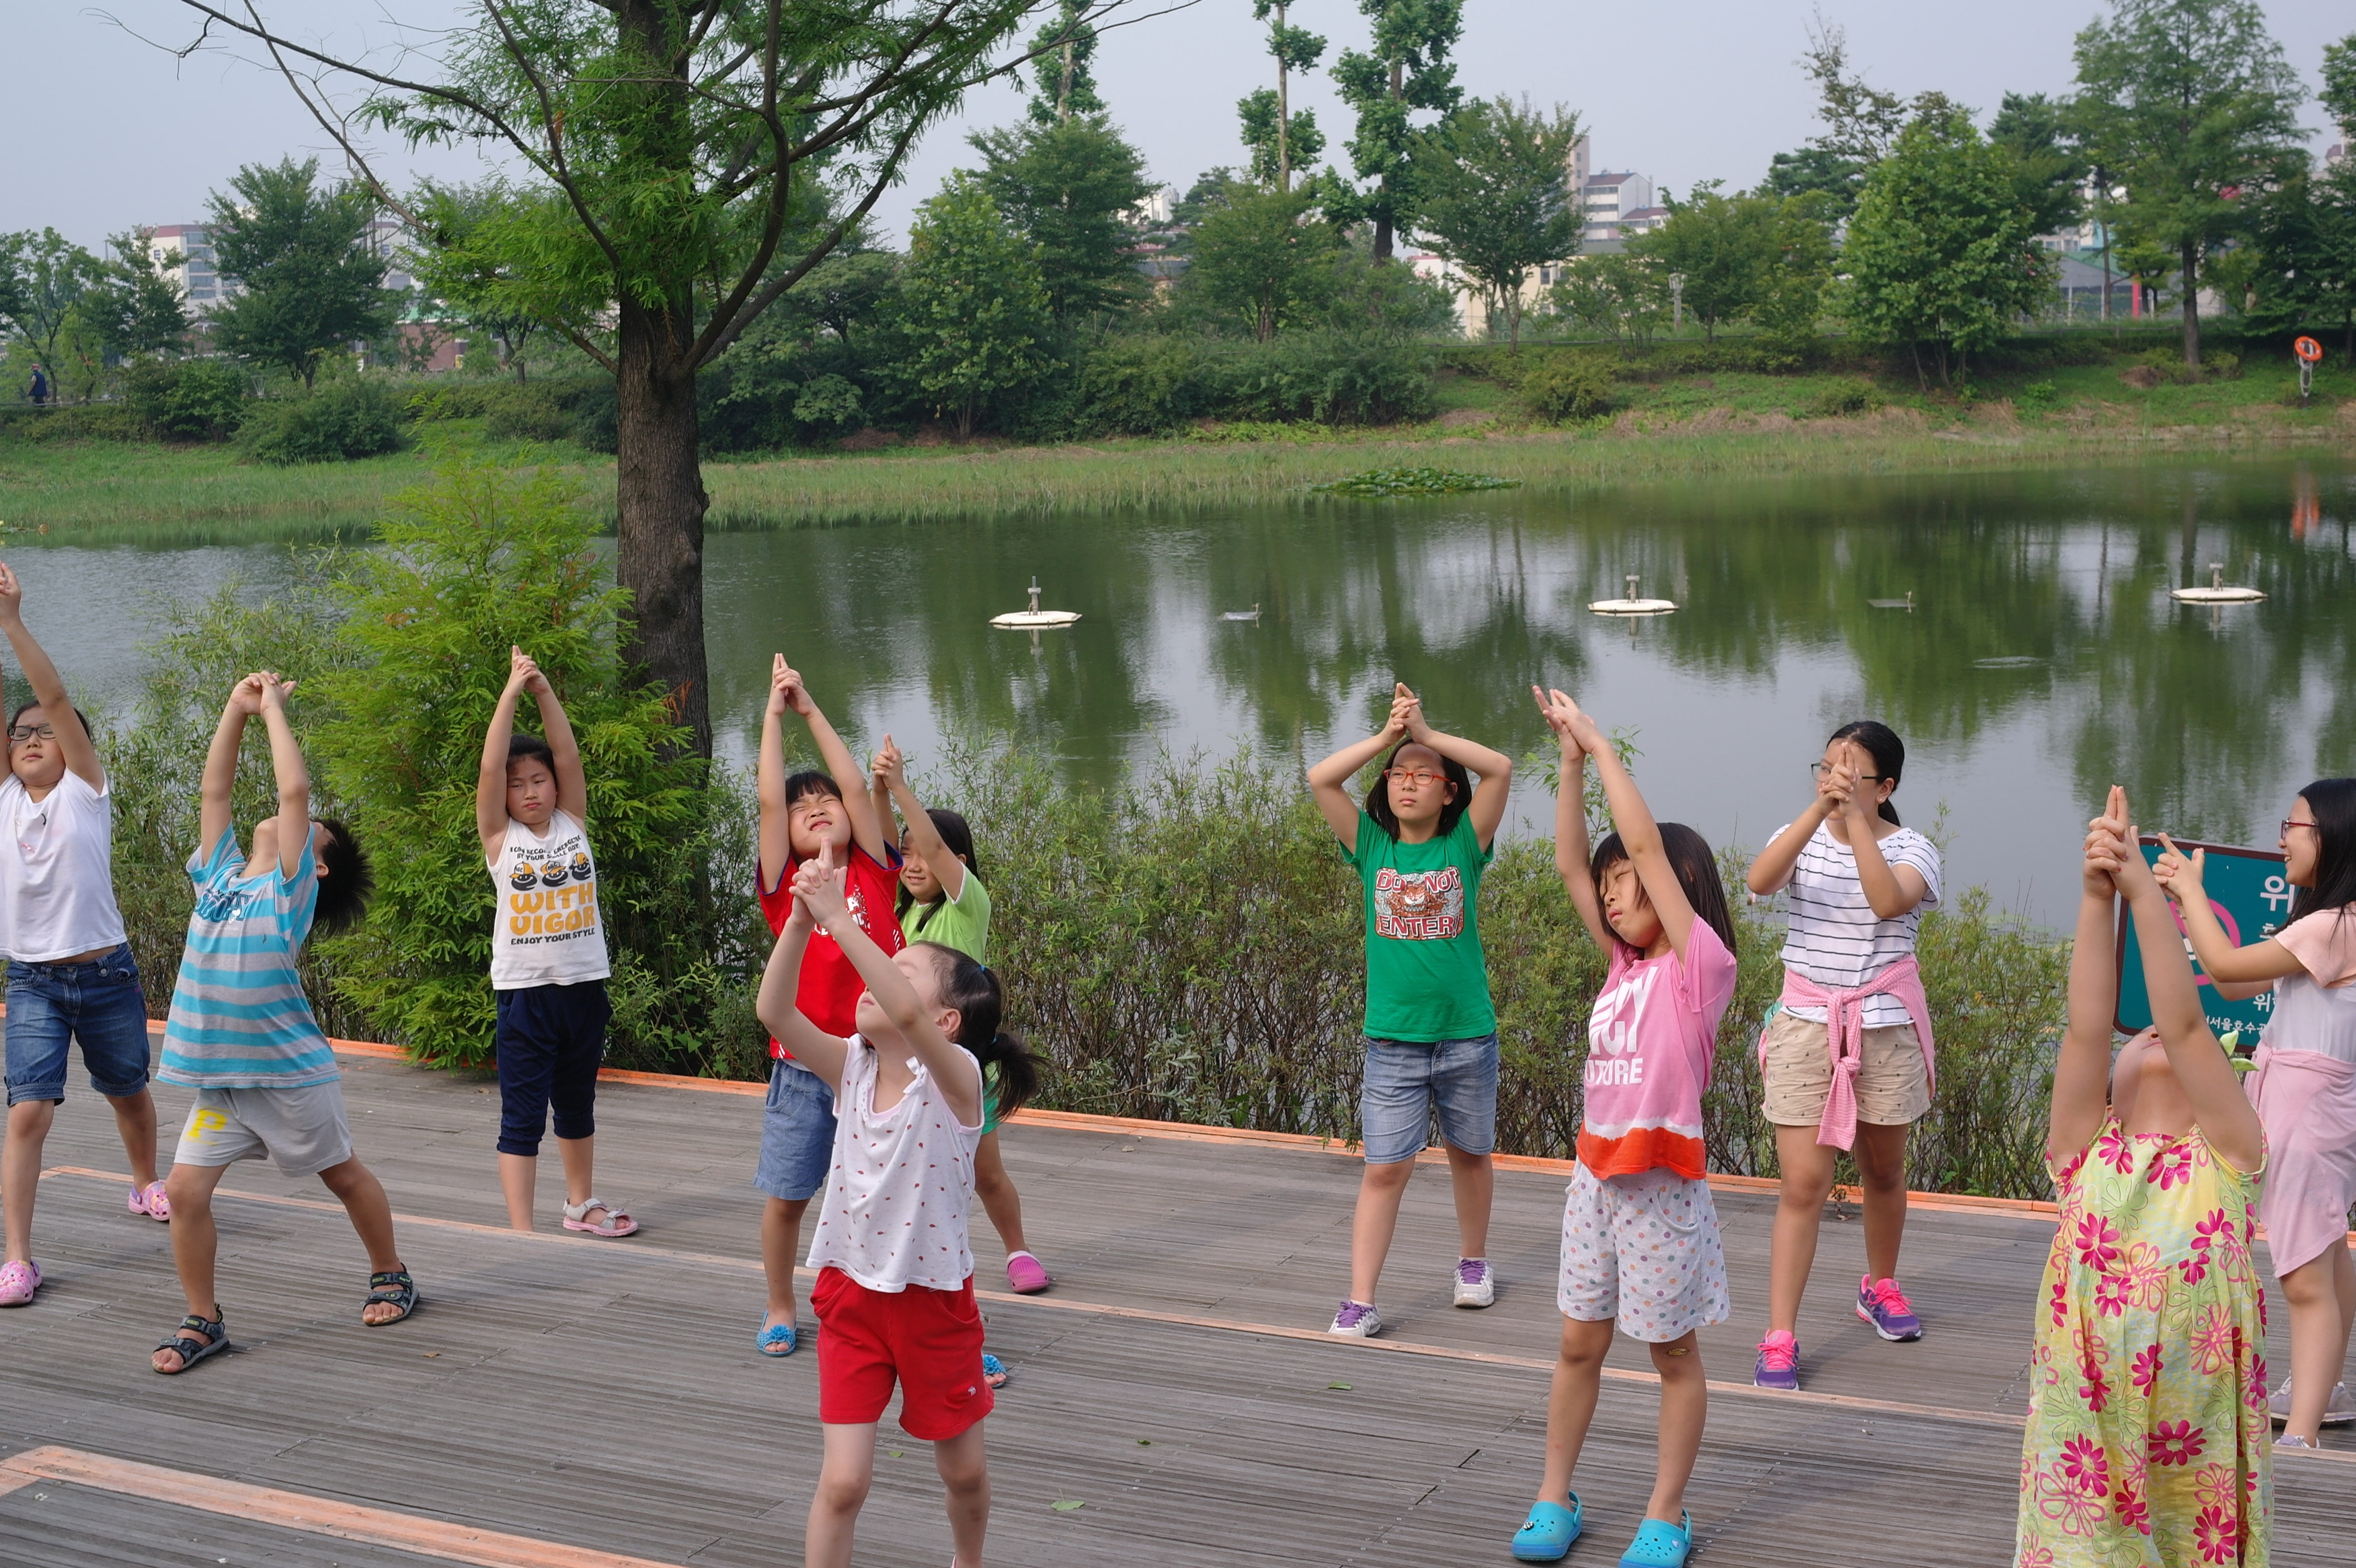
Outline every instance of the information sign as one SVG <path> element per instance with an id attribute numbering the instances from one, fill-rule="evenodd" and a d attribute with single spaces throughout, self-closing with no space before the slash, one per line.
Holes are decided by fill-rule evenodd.
<path id="1" fill-rule="evenodd" d="M 2286 882 L 2281 852 L 2180 841 L 2177 846 L 2188 855 L 2196 849 L 2205 852 L 2203 887 L 2230 943 L 2248 946 L 2274 934 L 2285 924 L 2295 891 Z M 2123 901 L 2118 935 L 2118 1001 L 2114 1025 L 2123 1034 L 2135 1034 L 2152 1024 L 2140 948 Z M 2238 1029 L 2251 1042 L 2270 1016 L 2271 991 L 2240 1001 L 2224 1000 L 2194 957 L 2193 967 L 2207 1023 L 2219 1036 Z M 2164 850 L 2155 835 L 2143 835 L 2139 840 L 2146 864 L 2155 864 Z M 2189 957 L 2192 951 L 2179 912 L 2171 905 L 2170 914 Z"/>

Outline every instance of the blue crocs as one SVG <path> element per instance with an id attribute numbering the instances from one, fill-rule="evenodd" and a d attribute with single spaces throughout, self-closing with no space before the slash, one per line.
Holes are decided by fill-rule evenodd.
<path id="1" fill-rule="evenodd" d="M 756 1348 L 764 1357 L 779 1358 L 793 1355 L 798 1348 L 798 1326 L 789 1325 L 767 1325 L 761 1329 L 756 1341 Z"/>
<path id="2" fill-rule="evenodd" d="M 1676 1526 L 1656 1519 L 1644 1519 L 1633 1541 L 1621 1559 L 1622 1568 L 1683 1568 L 1691 1552 L 1691 1515 L 1681 1510 L 1681 1522 Z"/>
<path id="3" fill-rule="evenodd" d="M 1569 1508 L 1543 1499 L 1533 1504 L 1526 1521 L 1514 1539 L 1512 1550 L 1515 1559 L 1526 1562 L 1558 1562 L 1566 1556 L 1582 1530 L 1582 1506 L 1575 1491 L 1571 1493 Z"/>

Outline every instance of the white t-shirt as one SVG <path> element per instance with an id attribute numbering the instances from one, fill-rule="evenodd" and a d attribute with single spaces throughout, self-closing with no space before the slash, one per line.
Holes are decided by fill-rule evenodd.
<path id="1" fill-rule="evenodd" d="M 112 797 L 69 769 L 42 800 L 33 801 L 22 779 L 11 773 L 0 784 L 0 823 L 9 834 L 9 843 L 0 854 L 0 947 L 9 958 L 25 962 L 48 962 L 123 943 L 126 930 L 111 884 Z"/>
<path id="2" fill-rule="evenodd" d="M 2270 1015 L 2262 1037 L 2276 1051 L 2311 1050 L 2342 1061 L 2356 1061 L 2356 908 L 2315 911 L 2288 925 L 2274 938 L 2303 963 L 2303 972 L 2277 979 L 2274 983 Z"/>
<path id="3" fill-rule="evenodd" d="M 495 991 L 578 983 L 609 977 L 610 964 L 596 899 L 594 870 L 584 826 L 561 810 L 553 812 L 543 835 L 510 817 L 501 852 L 487 862 L 501 902 L 494 928 L 490 975 Z"/>
<path id="4" fill-rule="evenodd" d="M 1902 827 L 1877 843 L 1892 870 L 1901 865 L 1914 867 L 1923 877 L 1927 894 L 1918 905 L 1895 919 L 1882 919 L 1873 912 L 1858 875 L 1853 849 L 1833 839 L 1827 824 L 1819 824 L 1798 856 L 1788 888 L 1788 926 L 1782 958 L 1786 967 L 1827 988 L 1851 989 L 1870 981 L 1893 963 L 1913 953 L 1921 915 L 1939 904 L 1942 869 L 1938 849 L 1922 834 Z M 1865 1027 L 1901 1026 L 1912 1021 L 1899 998 L 1884 994 L 1864 1000 L 1860 1018 Z M 1826 1008 L 1787 1007 L 1792 1015 L 1812 1022 L 1826 1022 Z M 1788 829 L 1789 823 L 1770 838 L 1771 844 Z"/>
<path id="5" fill-rule="evenodd" d="M 832 1165 L 808 1260 L 810 1268 L 835 1267 L 869 1290 L 893 1294 L 912 1286 L 946 1291 L 958 1290 L 974 1273 L 966 1224 L 975 1180 L 975 1157 L 983 1127 L 960 1123 L 928 1069 L 912 1058 L 915 1079 L 895 1105 L 882 1113 L 873 1111 L 877 1055 L 856 1035 L 851 1038 L 836 1101 L 837 1127 Z M 959 1053 L 979 1087 L 980 1069 L 969 1053 Z"/>

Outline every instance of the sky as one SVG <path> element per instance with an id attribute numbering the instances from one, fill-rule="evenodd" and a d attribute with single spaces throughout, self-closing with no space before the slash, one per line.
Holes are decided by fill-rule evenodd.
<path id="1" fill-rule="evenodd" d="M 107 11 L 46 0 L 0 0 L 0 27 L 14 58 L 45 67 L 12 73 L 7 109 L 18 154 L 0 163 L 0 231 L 52 227 L 88 247 L 131 227 L 201 220 L 207 198 L 244 164 L 316 153 L 331 169 L 340 158 L 282 81 L 243 60 L 216 53 L 174 58 L 197 34 L 194 14 L 171 0 L 113 0 Z M 1800 145 L 1815 132 L 1812 94 L 1795 61 L 1805 44 L 1812 0 L 1653 0 L 1641 7 L 1584 0 L 1466 0 L 1457 79 L 1468 93 L 1567 104 L 1590 131 L 1593 167 L 1634 170 L 1679 193 L 1712 177 L 1737 188 L 1759 181 L 1772 153 Z M 1205 168 L 1242 162 L 1234 102 L 1273 75 L 1248 0 L 1197 0 L 1190 6 L 1107 33 L 1098 55 L 1099 89 L 1158 181 L 1183 188 Z M 1936 88 L 1987 114 L 2006 91 L 2067 91 L 2072 35 L 2098 14 L 2093 0 L 1981 0 L 1966 9 L 1923 0 L 1821 0 L 1824 18 L 1847 27 L 1853 61 L 1875 86 L 1906 95 Z M 445 27 L 466 8 L 449 0 L 261 0 L 265 14 L 337 50 L 395 48 L 401 24 Z M 967 133 L 1019 117 L 1023 95 L 1002 84 L 972 92 L 960 117 L 936 127 L 877 209 L 890 238 L 954 167 L 977 163 Z M 2325 0 L 2263 0 L 2270 28 L 2312 91 L 2324 42 L 2347 33 L 2356 16 Z M 1329 38 L 1327 59 L 1366 40 L 1365 23 L 1351 0 L 1294 0 L 1291 20 Z M 420 174 L 472 178 L 487 167 L 473 151 L 410 152 L 383 144 L 379 172 L 398 185 Z M 1316 109 L 1337 162 L 1350 125 L 1323 71 L 1295 88 L 1294 103 Z M 2301 114 L 2321 151 L 2323 114 L 2311 101 Z M 1148 12 L 1177 0 L 1136 0 Z"/>

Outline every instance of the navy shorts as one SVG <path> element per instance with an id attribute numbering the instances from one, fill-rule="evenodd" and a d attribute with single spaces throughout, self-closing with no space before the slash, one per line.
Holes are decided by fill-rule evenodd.
<path id="1" fill-rule="evenodd" d="M 498 1019 L 494 1047 L 502 1103 L 498 1151 L 502 1154 L 536 1157 L 552 1112 L 554 1135 L 562 1141 L 593 1136 L 596 1074 L 602 1060 L 611 1010 L 604 980 L 563 985 L 551 984 L 497 992 Z"/>
<path id="2" fill-rule="evenodd" d="M 127 943 L 90 962 L 7 963 L 5 1058 L 8 1103 L 63 1101 L 68 1072 L 70 1042 L 79 1040 L 92 1090 L 110 1098 L 134 1097 L 145 1090 L 151 1075 L 147 1015 L 137 970 Z"/>
<path id="3" fill-rule="evenodd" d="M 836 1127 L 834 1093 L 817 1074 L 791 1060 L 775 1059 L 766 1097 L 755 1187 L 770 1197 L 802 1203 L 823 1189 L 832 1163 Z"/>

